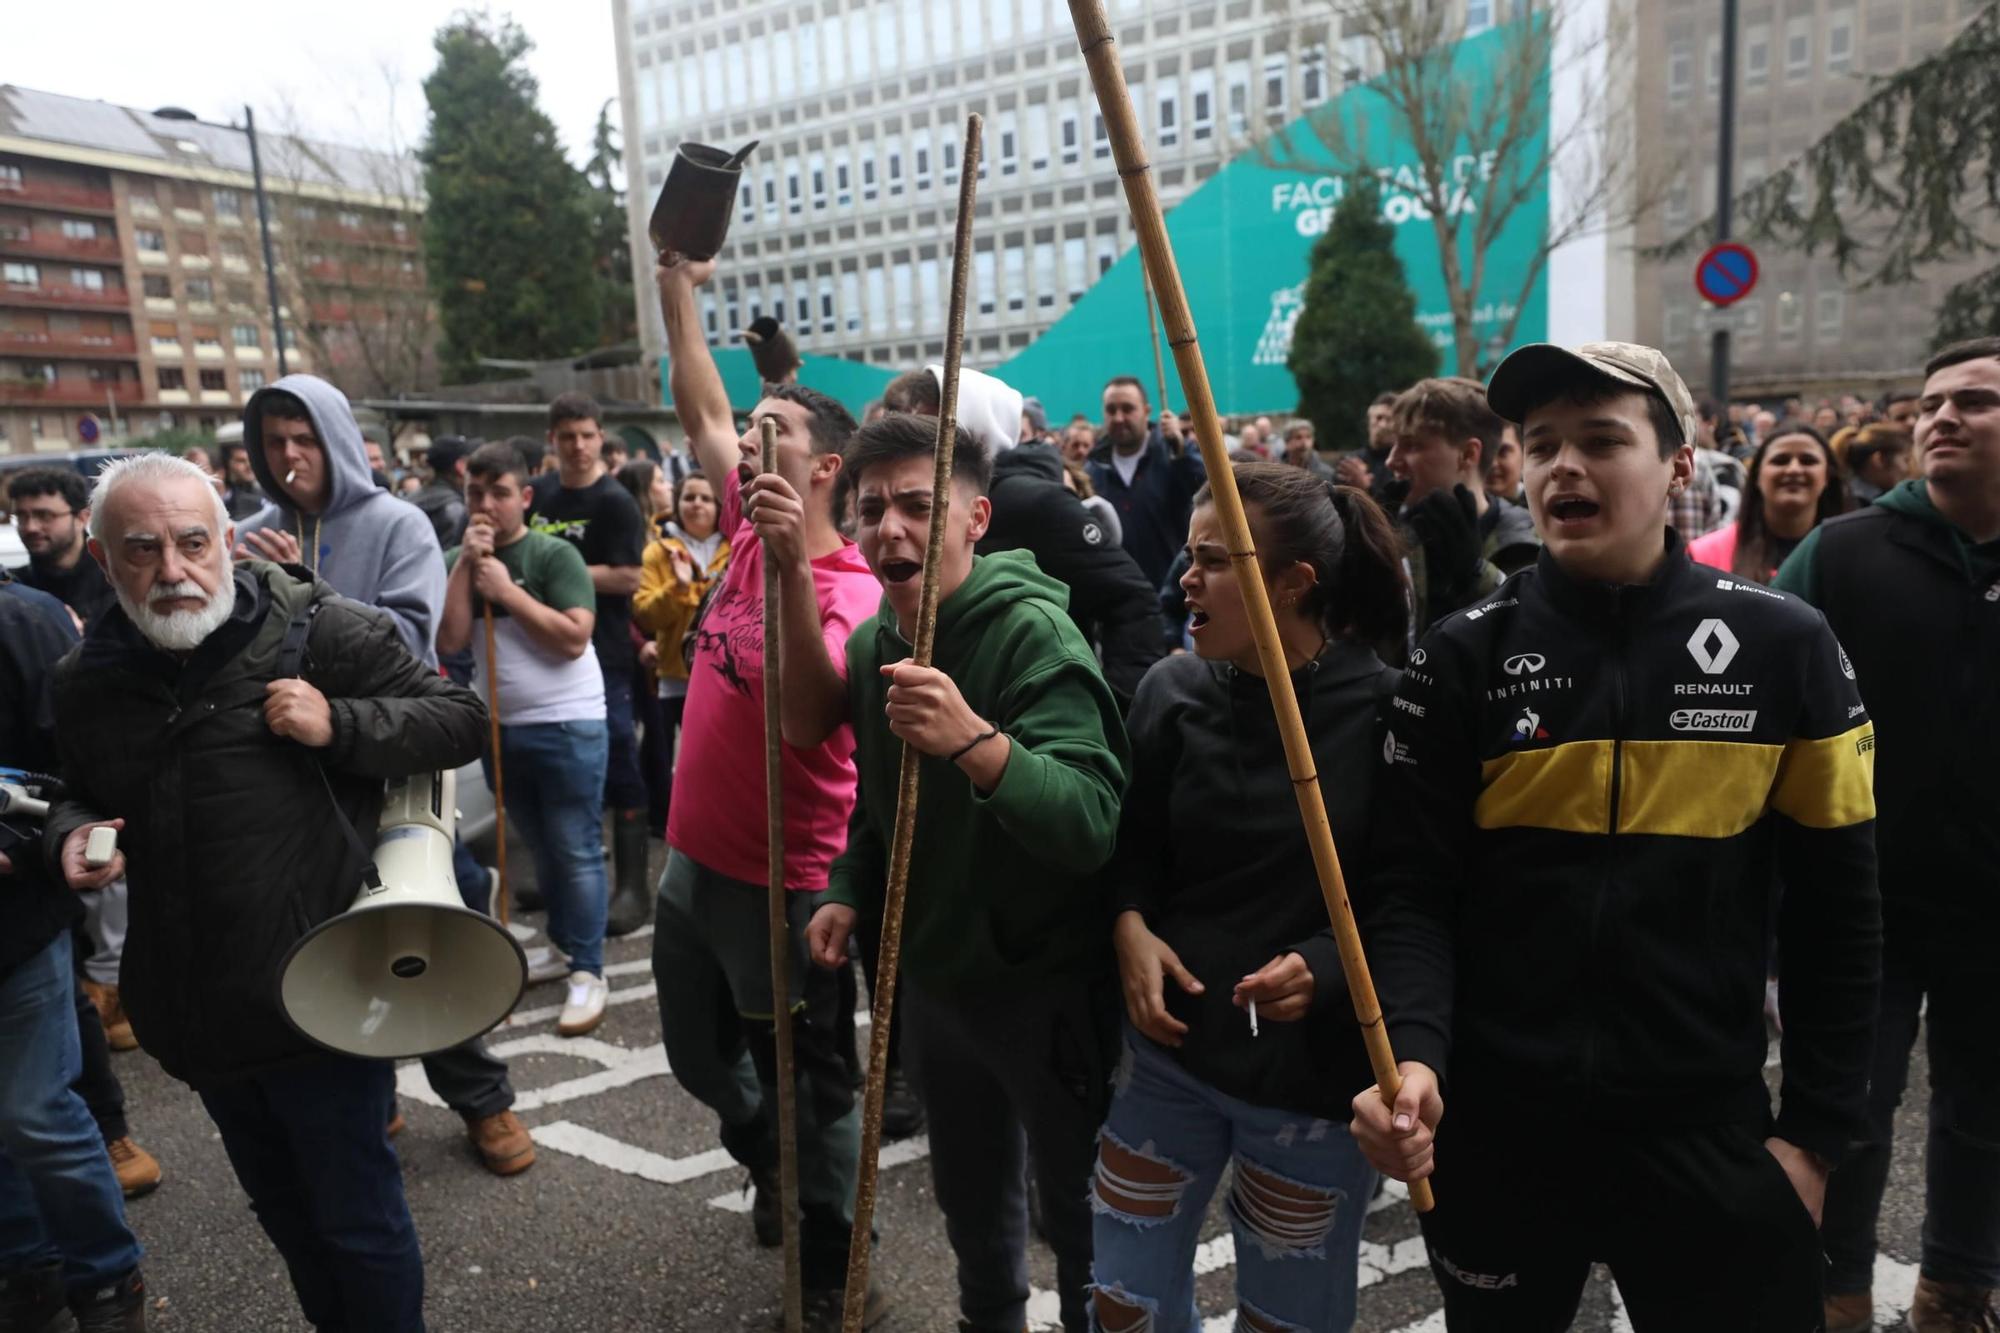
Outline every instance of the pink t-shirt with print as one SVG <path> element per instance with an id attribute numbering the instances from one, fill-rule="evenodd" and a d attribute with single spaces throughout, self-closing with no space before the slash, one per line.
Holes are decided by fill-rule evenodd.
<path id="1" fill-rule="evenodd" d="M 708 869 L 738 880 L 761 884 L 768 878 L 763 733 L 763 550 L 752 526 L 743 519 L 739 477 L 732 471 L 723 487 L 721 527 L 732 534 L 730 562 L 698 631 L 677 758 L 667 839 L 670 845 Z M 857 784 L 852 729 L 843 724 L 827 741 L 811 749 L 784 748 L 783 786 L 787 888 L 816 892 L 827 886 L 831 863 L 844 847 Z M 855 627 L 878 611 L 882 590 L 852 541 L 811 563 L 826 648 L 837 670 L 845 673 L 845 642 Z"/>

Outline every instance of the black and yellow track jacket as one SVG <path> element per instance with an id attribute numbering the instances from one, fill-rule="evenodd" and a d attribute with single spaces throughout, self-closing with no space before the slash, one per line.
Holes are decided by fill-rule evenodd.
<path id="1" fill-rule="evenodd" d="M 1652 584 L 1628 588 L 1578 583 L 1548 555 L 1424 636 L 1393 700 L 1362 901 L 1369 953 L 1398 1059 L 1422 1061 L 1446 1077 L 1460 1105 L 1502 1103 L 1638 1127 L 1755 1121 L 1769 1114 L 1761 1004 L 1773 914 L 1783 955 L 1784 1077 L 1776 1134 L 1835 1160 L 1861 1127 L 1880 962 L 1880 926 L 1873 840 L 1872 731 L 1845 655 L 1821 616 L 1802 601 L 1692 563 L 1671 530 L 1666 562 Z"/>

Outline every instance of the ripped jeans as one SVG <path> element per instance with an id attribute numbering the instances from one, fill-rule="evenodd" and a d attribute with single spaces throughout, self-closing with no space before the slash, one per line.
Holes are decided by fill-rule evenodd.
<path id="1" fill-rule="evenodd" d="M 1191 1075 L 1164 1049 L 1127 1027 L 1125 1055 L 1108 1118 L 1102 1131 L 1091 1199 L 1094 1212 L 1093 1314 L 1102 1333 L 1191 1333 L 1203 1325 L 1193 1302 L 1197 1249 L 1208 1206 L 1226 1167 L 1233 1167 L 1228 1206 L 1234 1245 L 1239 1333 L 1309 1330 L 1313 1333 L 1346 1333 L 1355 1318 L 1358 1247 L 1375 1176 L 1343 1124 L 1248 1103 L 1220 1092 Z"/>

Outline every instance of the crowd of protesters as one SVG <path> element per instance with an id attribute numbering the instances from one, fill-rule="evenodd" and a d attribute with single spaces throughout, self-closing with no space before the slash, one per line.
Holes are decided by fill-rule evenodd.
<path id="1" fill-rule="evenodd" d="M 1335 453 L 1306 419 L 1240 419 L 1225 442 L 1259 560 L 1234 560 L 1193 429 L 1125 374 L 1104 383 L 1098 414 L 1053 428 L 1040 402 L 987 374 L 962 374 L 932 663 L 913 662 L 944 370 L 912 367 L 860 416 L 793 376 L 732 405 L 696 312 L 714 264 L 665 256 L 656 275 L 685 454 L 631 457 L 587 396 L 557 397 L 542 440 L 436 438 L 410 474 L 326 381 L 294 374 L 251 396 L 241 445 L 117 460 L 91 481 L 59 468 L 13 473 L 6 490 L 30 563 L 0 583 L 0 764 L 48 784 L 46 819 L 0 829 L 0 1327 L 38 1330 L 67 1309 L 88 1333 L 148 1326 L 139 1247 L 120 1200 L 158 1185 L 161 1166 L 134 1141 L 110 1053 L 139 1047 L 196 1090 L 315 1327 L 419 1330 L 425 1275 L 391 1139 L 401 1128 L 389 1066 L 319 1050 L 283 1020 L 271 980 L 289 945 L 352 898 L 355 863 L 324 817 L 248 825 L 215 815 L 244 796 L 373 828 L 386 779 L 474 762 L 500 768 L 545 925 L 527 979 L 563 986 L 558 1032 L 590 1034 L 606 1015 L 605 940 L 647 925 L 668 1062 L 752 1181 L 751 1234 L 779 1244 L 776 1006 L 792 1012 L 806 1327 L 839 1327 L 861 1161 L 856 971 L 873 987 L 903 753 L 922 771 L 887 1101 L 892 1135 L 927 1129 L 935 1199 L 957 1263 L 961 1330 L 1014 1333 L 1026 1321 L 1030 1229 L 1054 1250 L 1064 1329 L 1195 1329 L 1194 1252 L 1214 1195 L 1227 1191 L 1240 1328 L 1342 1330 L 1354 1324 L 1361 1223 L 1381 1177 L 1438 1182 L 1424 1234 L 1452 1330 L 1561 1329 L 1574 1314 L 1591 1262 L 1611 1265 L 1635 1328 L 1871 1329 L 1874 1230 L 1919 1014 L 1930 1034 L 1929 1211 L 1910 1327 L 1924 1333 L 2000 1328 L 2000 1071 L 1984 967 L 2000 856 L 1976 781 L 2000 737 L 1984 669 L 2000 657 L 2000 338 L 1945 348 L 1910 392 L 1768 408 L 1698 403 L 1663 354 L 1625 343 L 1520 347 L 1490 375 L 1386 386 Z M 1357 1032 L 1239 579 L 1263 581 L 1402 1068 L 1386 1098 Z M 476 1039 L 424 1058 L 425 1075 L 495 1175 L 534 1165 L 506 1067 Z M 775 995 L 765 909 L 764 663 L 781 645 L 787 976 Z M 864 1327 L 893 1306 L 898 1237 L 880 1234 Z M 464 905 L 491 912 L 496 877 L 461 845 L 454 864 Z M 1775 1101 L 1764 1079 L 1770 1031 L 1784 1070 Z M 119 835 L 109 861 L 85 855 L 97 829 Z M 768 566 L 780 643 L 764 642 Z"/>

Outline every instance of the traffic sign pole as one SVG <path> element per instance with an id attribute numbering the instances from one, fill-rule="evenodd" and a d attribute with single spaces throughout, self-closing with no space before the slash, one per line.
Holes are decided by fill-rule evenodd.
<path id="1" fill-rule="evenodd" d="M 1730 239 L 1733 174 L 1738 0 L 1722 0 L 1721 15 L 1717 163 L 1718 177 L 1715 241 L 1720 244 Z M 1726 314 L 1712 333 L 1710 391 L 1720 421 L 1726 421 L 1730 387 L 1731 332 Z"/>

